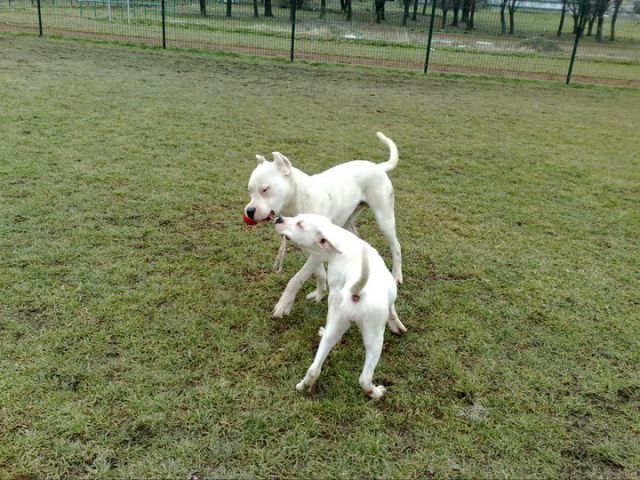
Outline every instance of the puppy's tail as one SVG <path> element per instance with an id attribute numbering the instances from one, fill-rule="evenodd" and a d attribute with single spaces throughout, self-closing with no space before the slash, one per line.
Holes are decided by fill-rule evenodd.
<path id="1" fill-rule="evenodd" d="M 362 290 L 366 284 L 368 280 L 369 274 L 369 266 L 367 250 L 367 246 L 363 244 L 362 255 L 362 261 L 360 278 L 351 286 L 350 291 L 353 300 L 357 302 L 359 299 L 359 295 Z"/>
<path id="2" fill-rule="evenodd" d="M 389 152 L 389 160 L 380 164 L 380 165 L 385 171 L 389 171 L 395 168 L 398 163 L 398 150 L 396 144 L 390 139 L 380 132 L 376 134 L 380 141 L 387 145 Z"/>

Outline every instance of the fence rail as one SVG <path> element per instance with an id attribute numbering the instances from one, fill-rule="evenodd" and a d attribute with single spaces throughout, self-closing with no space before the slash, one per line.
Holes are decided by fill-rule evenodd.
<path id="1" fill-rule="evenodd" d="M 285 59 L 371 65 L 422 71 L 555 80 L 640 87 L 640 13 L 640 0 L 400 0 L 396 2 L 379 0 L 0 0 L 0 30 L 119 41 L 168 47 L 208 49 L 233 53 L 281 57 Z"/>

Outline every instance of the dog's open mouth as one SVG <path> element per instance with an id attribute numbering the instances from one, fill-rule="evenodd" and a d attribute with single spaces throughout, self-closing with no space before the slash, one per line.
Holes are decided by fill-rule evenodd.
<path id="1" fill-rule="evenodd" d="M 259 223 L 263 223 L 272 222 L 276 217 L 276 215 L 274 211 L 272 210 L 267 217 L 266 217 L 258 222 Z"/>

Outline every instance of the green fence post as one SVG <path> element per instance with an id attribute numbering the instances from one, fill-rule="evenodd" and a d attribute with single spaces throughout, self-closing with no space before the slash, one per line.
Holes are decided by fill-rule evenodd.
<path id="1" fill-rule="evenodd" d="M 297 0 L 291 0 L 290 9 L 291 7 L 291 21 L 292 25 L 291 36 L 290 58 L 290 62 L 294 61 L 295 38 L 296 16 Z"/>
<path id="2" fill-rule="evenodd" d="M 432 40 L 433 31 L 435 16 L 436 0 L 432 0 L 432 5 L 430 21 L 426 54 L 424 69 L 424 74 L 426 75 L 428 70 Z"/>
<path id="3" fill-rule="evenodd" d="M 43 35 L 42 17 L 41 14 L 41 1 L 39 0 L 37 0 L 37 10 L 39 29 L 39 36 L 42 37 Z"/>
<path id="4" fill-rule="evenodd" d="M 161 0 L 161 6 L 162 28 L 162 48 L 166 50 L 166 17 L 165 4 L 165 0 Z"/>

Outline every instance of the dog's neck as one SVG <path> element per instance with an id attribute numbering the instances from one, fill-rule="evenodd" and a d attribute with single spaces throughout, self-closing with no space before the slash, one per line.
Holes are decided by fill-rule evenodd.
<path id="1" fill-rule="evenodd" d="M 282 209 L 282 213 L 286 216 L 294 216 L 308 211 L 308 205 L 310 198 L 307 193 L 309 190 L 306 186 L 310 176 L 298 169 L 294 167 L 291 169 L 290 180 L 290 190 L 287 201 Z"/>

